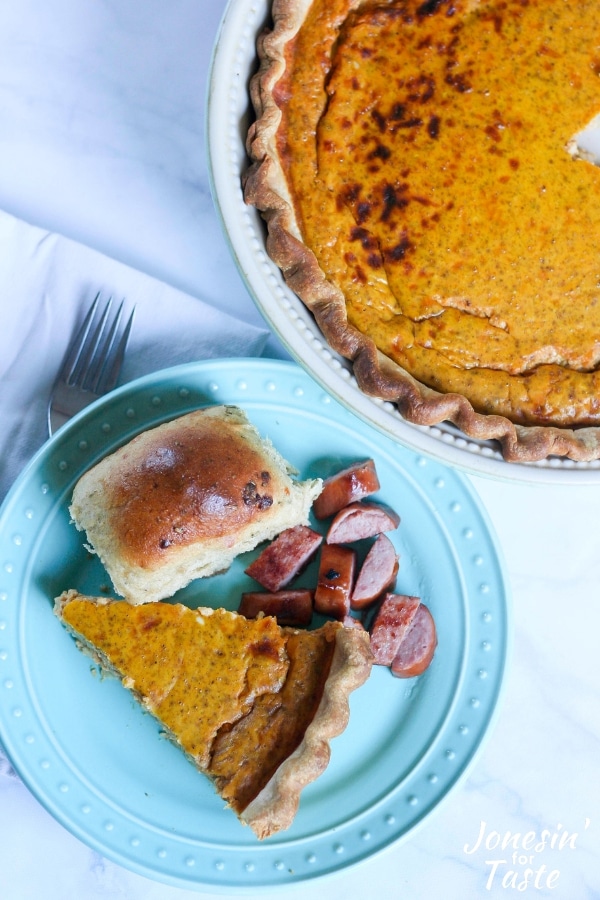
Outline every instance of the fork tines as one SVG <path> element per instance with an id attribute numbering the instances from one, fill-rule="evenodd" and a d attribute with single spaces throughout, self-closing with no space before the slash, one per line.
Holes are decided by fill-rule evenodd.
<path id="1" fill-rule="evenodd" d="M 68 350 L 61 369 L 53 387 L 48 405 L 48 431 L 51 436 L 74 415 L 82 410 L 94 400 L 110 391 L 116 386 L 133 321 L 134 310 L 125 322 L 124 300 L 112 314 L 112 298 L 102 305 L 98 293 L 79 331 Z"/>
<path id="2" fill-rule="evenodd" d="M 111 318 L 112 297 L 107 300 L 102 309 L 100 305 L 101 293 L 98 293 L 75 339 L 63 366 L 61 374 L 63 380 L 69 385 L 78 385 L 83 389 L 97 395 L 102 395 L 115 388 L 121 367 L 133 320 L 134 311 L 132 311 L 123 328 L 124 300 L 119 305 L 115 313 Z"/>

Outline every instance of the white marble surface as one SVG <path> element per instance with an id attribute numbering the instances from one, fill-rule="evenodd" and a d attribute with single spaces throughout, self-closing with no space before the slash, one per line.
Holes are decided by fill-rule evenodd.
<path id="1" fill-rule="evenodd" d="M 211 202 L 204 149 L 204 102 L 210 51 L 223 8 L 222 0 L 149 0 L 144 4 L 130 0 L 22 0 L 18 3 L 0 2 L 0 208 L 35 224 L 65 234 L 255 324 L 262 323 L 232 263 Z M 515 634 L 513 657 L 504 700 L 496 727 L 465 782 L 410 840 L 351 870 L 327 879 L 326 889 L 330 900 L 391 898 L 464 900 L 518 895 L 584 900 L 600 897 L 600 789 L 597 768 L 600 746 L 600 675 L 597 646 L 600 629 L 600 558 L 597 519 L 600 487 L 536 486 L 489 481 L 479 477 L 471 479 L 485 504 L 502 544 L 513 593 Z M 0 899 L 5 900 L 189 900 L 198 894 L 152 882 L 98 856 L 57 824 L 20 782 L 0 774 Z M 517 863 L 518 881 L 502 886 L 514 852 L 480 849 L 468 854 L 484 821 L 488 832 L 535 833 L 540 843 L 543 831 L 571 835 L 565 848 L 520 849 L 537 875 L 526 885 L 522 882 L 525 865 Z M 289 896 L 321 897 L 325 886 L 313 883 L 289 891 Z M 491 867 L 486 861 L 507 858 L 490 884 Z M 270 355 L 284 355 L 273 338 L 269 345 Z"/>

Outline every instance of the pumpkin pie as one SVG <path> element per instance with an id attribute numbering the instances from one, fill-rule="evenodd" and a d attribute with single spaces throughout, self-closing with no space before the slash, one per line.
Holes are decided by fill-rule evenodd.
<path id="1" fill-rule="evenodd" d="M 90 654 L 106 671 L 119 677 L 146 710 L 153 714 L 194 765 L 212 780 L 217 792 L 261 840 L 290 826 L 296 814 L 302 789 L 320 775 L 329 763 L 329 740 L 344 731 L 349 717 L 348 697 L 369 675 L 372 657 L 367 634 L 332 621 L 313 631 L 280 627 L 272 616 L 251 620 L 225 609 L 199 608 L 161 602 L 140 605 L 104 598 L 86 597 L 71 589 L 56 599 L 54 611 L 84 651 Z"/>
<path id="2" fill-rule="evenodd" d="M 259 68 L 250 85 L 256 116 L 246 140 L 252 164 L 244 179 L 245 199 L 262 211 L 268 225 L 268 251 L 290 285 L 310 309 L 331 347 L 351 361 L 358 383 L 365 392 L 397 403 L 404 418 L 424 426 L 449 419 L 471 437 L 499 439 L 507 460 L 535 460 L 554 454 L 584 460 L 600 457 L 600 170 L 577 146 L 578 135 L 600 112 L 600 10 L 597 0 L 389 0 L 273 0 L 272 26 L 258 38 Z"/>

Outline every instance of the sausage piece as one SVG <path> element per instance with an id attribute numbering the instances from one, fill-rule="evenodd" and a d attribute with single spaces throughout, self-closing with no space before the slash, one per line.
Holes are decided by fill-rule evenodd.
<path id="1" fill-rule="evenodd" d="M 365 627 L 361 620 L 349 614 L 344 616 L 342 623 L 345 627 L 350 628 L 354 628 L 366 631 Z"/>
<path id="2" fill-rule="evenodd" d="M 376 614 L 370 629 L 371 639 L 371 647 L 374 657 L 374 663 L 378 665 L 391 666 L 397 656 L 401 645 L 416 615 L 421 603 L 418 597 L 388 593 L 384 598 Z"/>
<path id="3" fill-rule="evenodd" d="M 299 525 L 282 531 L 244 571 L 269 591 L 277 591 L 289 584 L 292 579 L 305 567 L 315 554 L 323 540 L 321 535 L 304 525 Z"/>
<path id="4" fill-rule="evenodd" d="M 403 678 L 408 678 L 420 675 L 426 670 L 432 661 L 437 644 L 437 636 L 435 623 L 430 611 L 425 605 L 421 603 L 392 662 L 391 669 L 394 675 Z"/>
<path id="5" fill-rule="evenodd" d="M 313 592 L 306 589 L 294 589 L 275 593 L 257 592 L 244 592 L 237 612 L 249 619 L 255 619 L 260 613 L 276 617 L 279 624 L 293 626 L 305 626 L 310 624 L 313 611 Z"/>
<path id="6" fill-rule="evenodd" d="M 386 506 L 370 502 L 357 502 L 349 505 L 336 514 L 330 526 L 326 536 L 326 542 L 341 544 L 352 542 L 396 529 L 400 522 L 400 518 L 393 510 Z"/>
<path id="7" fill-rule="evenodd" d="M 399 559 L 393 544 L 385 534 L 379 534 L 368 552 L 360 569 L 351 598 L 351 609 L 362 609 L 377 599 L 392 586 L 399 568 Z"/>
<path id="8" fill-rule="evenodd" d="M 325 544 L 322 549 L 319 567 L 318 580 L 314 598 L 315 611 L 342 620 L 350 611 L 350 598 L 353 586 L 356 562 L 356 553 L 351 548 L 330 544 Z"/>
<path id="9" fill-rule="evenodd" d="M 374 493 L 379 489 L 380 485 L 373 460 L 369 459 L 363 462 L 357 462 L 334 475 L 324 480 L 322 491 L 313 504 L 313 512 L 317 519 L 324 519 L 334 514 L 344 507 Z"/>

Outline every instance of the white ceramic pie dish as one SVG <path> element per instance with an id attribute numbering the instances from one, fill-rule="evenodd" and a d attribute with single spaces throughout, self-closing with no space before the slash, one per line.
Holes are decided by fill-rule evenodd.
<path id="1" fill-rule="evenodd" d="M 445 423 L 435 426 L 417 426 L 404 420 L 393 404 L 367 396 L 358 387 L 348 362 L 330 349 L 311 315 L 298 297 L 287 287 L 279 270 L 266 254 L 265 244 L 266 231 L 258 211 L 244 203 L 240 178 L 248 164 L 245 148 L 245 138 L 251 114 L 247 84 L 257 65 L 255 44 L 257 35 L 268 18 L 269 0 L 229 0 L 215 45 L 210 74 L 207 110 L 207 136 L 209 167 L 214 199 L 236 263 L 252 297 L 271 328 L 292 356 L 335 398 L 362 419 L 383 433 L 406 446 L 471 473 L 517 481 L 551 483 L 600 483 L 600 460 L 584 463 L 556 457 L 533 463 L 507 463 L 494 441 L 478 441 L 466 437 L 453 425 Z M 599 126 L 587 130 L 580 145 L 600 159 L 600 130 Z"/>

